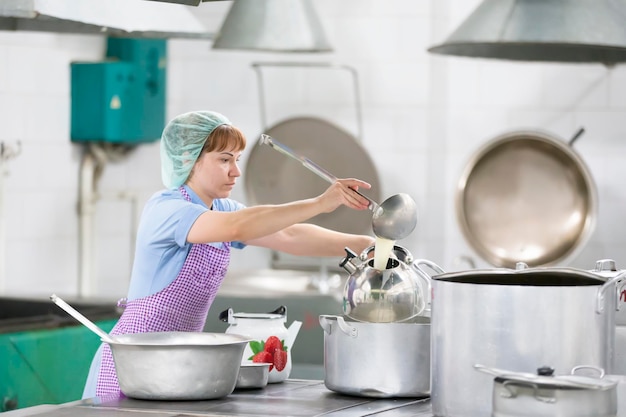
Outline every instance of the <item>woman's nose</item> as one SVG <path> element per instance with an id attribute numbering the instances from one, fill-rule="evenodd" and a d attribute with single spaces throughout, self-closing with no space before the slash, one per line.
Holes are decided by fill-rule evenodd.
<path id="1" fill-rule="evenodd" d="M 231 176 L 236 177 L 242 176 L 241 175 L 241 171 L 238 164 L 236 162 L 233 166 L 233 167 L 231 170 Z"/>

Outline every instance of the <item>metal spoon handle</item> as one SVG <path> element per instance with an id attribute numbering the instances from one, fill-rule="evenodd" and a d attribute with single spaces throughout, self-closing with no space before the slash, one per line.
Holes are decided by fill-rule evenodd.
<path id="1" fill-rule="evenodd" d="M 50 297 L 51 300 L 61 308 L 88 328 L 99 336 L 106 342 L 113 342 L 112 337 L 72 307 L 63 300 L 54 294 L 53 293 Z"/>
<path id="2" fill-rule="evenodd" d="M 300 162 L 302 165 L 328 182 L 333 184 L 338 178 L 311 160 L 295 152 L 295 151 L 268 135 L 262 134 L 259 141 L 262 144 L 268 145 L 279 152 L 292 158 Z M 364 198 L 368 200 L 369 204 L 367 208 L 374 212 L 379 207 L 378 203 L 373 200 L 369 197 L 356 190 L 352 190 Z"/>

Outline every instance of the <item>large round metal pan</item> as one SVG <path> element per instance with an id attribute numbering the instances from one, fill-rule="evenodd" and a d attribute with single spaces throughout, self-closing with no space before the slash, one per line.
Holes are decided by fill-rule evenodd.
<path id="1" fill-rule="evenodd" d="M 360 190 L 375 201 L 380 201 L 380 185 L 376 169 L 372 160 L 362 145 L 350 134 L 327 121 L 312 117 L 298 117 L 288 119 L 269 128 L 265 133 L 321 166 L 339 178 L 353 177 L 361 179 L 371 184 L 371 190 Z M 297 161 L 257 142 L 252 148 L 247 161 L 244 180 L 248 203 L 253 204 L 277 204 L 314 197 L 322 193 L 330 185 Z M 340 207 L 333 212 L 316 216 L 308 222 L 346 233 L 372 234 L 372 214 L 369 210 L 359 211 L 352 210 L 345 207 Z"/>
<path id="2" fill-rule="evenodd" d="M 575 254 L 588 239 L 595 225 L 597 206 L 597 193 L 592 177 L 587 167 L 571 146 L 559 138 L 543 131 L 514 131 L 500 136 L 485 145 L 471 158 L 460 178 L 456 198 L 457 217 L 464 235 L 468 242 L 482 258 L 495 266 L 513 268 L 518 261 L 532 266 L 550 265 L 563 261 Z"/>

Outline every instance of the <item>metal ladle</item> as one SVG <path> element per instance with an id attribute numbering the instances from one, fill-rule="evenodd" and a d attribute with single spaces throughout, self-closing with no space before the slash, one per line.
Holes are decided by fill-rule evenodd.
<path id="1" fill-rule="evenodd" d="M 98 326 L 76 310 L 55 294 L 51 294 L 50 298 L 54 303 L 84 325 L 93 332 L 99 336 L 104 342 L 111 343 L 116 342 L 116 339 L 110 335 L 100 328 Z"/>
<path id="2" fill-rule="evenodd" d="M 385 200 L 381 205 L 370 198 L 355 190 L 354 191 L 358 194 L 367 199 L 369 203 L 368 208 L 373 212 L 372 223 L 372 228 L 374 233 L 377 237 L 396 241 L 404 238 L 410 234 L 416 226 L 417 222 L 417 209 L 415 201 L 407 194 L 402 193 L 394 195 Z M 282 153 L 302 163 L 302 165 L 310 170 L 328 182 L 333 183 L 337 181 L 337 177 L 332 174 L 306 157 L 298 154 L 290 148 L 268 135 L 262 134 L 259 141 L 261 144 L 265 144 Z"/>

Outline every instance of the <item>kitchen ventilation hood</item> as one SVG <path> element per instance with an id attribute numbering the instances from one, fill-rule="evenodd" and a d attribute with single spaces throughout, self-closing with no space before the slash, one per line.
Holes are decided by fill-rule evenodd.
<path id="1" fill-rule="evenodd" d="M 213 45 L 213 49 L 228 49 L 279 52 L 331 52 L 332 48 L 323 30 L 322 25 L 311 0 L 234 0 L 221 28 L 216 35 Z"/>
<path id="2" fill-rule="evenodd" d="M 188 7 L 183 5 L 141 0 L 1 0 L 0 5 L 0 30 L 11 31 L 37 31 L 84 34 L 100 34 L 110 36 L 149 38 L 193 38 L 212 39 L 213 34 L 208 32 L 198 19 L 192 14 Z"/>
<path id="3" fill-rule="evenodd" d="M 150 0 L 152 1 L 163 2 L 181 4 L 192 6 L 197 6 L 201 4 L 202 2 L 217 1 L 227 1 L 225 0 Z"/>
<path id="4" fill-rule="evenodd" d="M 484 0 L 474 11 L 442 44 L 431 47 L 427 51 L 437 54 L 525 61 L 542 61 L 584 63 L 601 63 L 610 65 L 626 61 L 626 0 Z"/>

